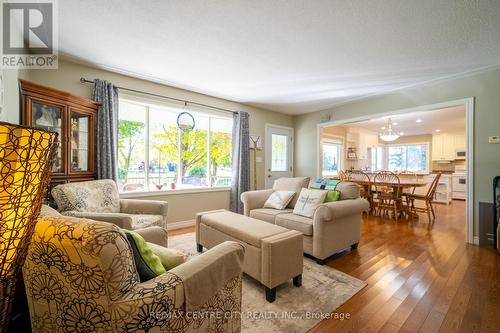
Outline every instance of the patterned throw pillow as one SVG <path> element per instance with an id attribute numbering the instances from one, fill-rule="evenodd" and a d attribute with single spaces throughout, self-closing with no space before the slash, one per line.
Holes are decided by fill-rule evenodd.
<path id="1" fill-rule="evenodd" d="M 327 191 L 322 190 L 308 189 L 303 188 L 300 193 L 299 198 L 295 207 L 293 211 L 294 214 L 303 216 L 308 217 L 313 217 L 316 207 L 324 202 L 327 194 Z"/>
<path id="2" fill-rule="evenodd" d="M 263 208 L 272 208 L 280 210 L 283 210 L 288 204 L 292 199 L 296 192 L 292 191 L 274 191 L 265 203 Z"/>

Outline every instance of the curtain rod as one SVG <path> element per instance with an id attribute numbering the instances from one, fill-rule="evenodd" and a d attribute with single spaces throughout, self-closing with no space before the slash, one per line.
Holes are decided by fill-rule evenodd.
<path id="1" fill-rule="evenodd" d="M 185 100 L 180 99 L 168 96 L 157 94 L 147 92 L 129 88 L 117 86 L 114 86 L 118 89 L 137 93 L 151 96 L 158 97 L 175 101 L 184 103 L 185 105 L 190 104 L 204 107 L 218 110 L 224 112 L 228 112 L 234 114 L 238 112 L 234 111 L 201 103 Z M 81 76 L 80 81 L 82 84 L 87 83 L 92 83 L 93 85 L 94 81 L 93 80 L 89 80 L 82 77 Z"/>

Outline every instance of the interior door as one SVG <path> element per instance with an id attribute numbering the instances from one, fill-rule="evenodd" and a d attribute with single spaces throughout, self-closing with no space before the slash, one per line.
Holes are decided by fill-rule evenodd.
<path id="1" fill-rule="evenodd" d="M 265 162 L 266 168 L 266 188 L 271 188 L 275 180 L 282 177 L 292 177 L 293 173 L 293 129 L 291 128 L 270 125 L 266 125 L 266 158 Z"/>

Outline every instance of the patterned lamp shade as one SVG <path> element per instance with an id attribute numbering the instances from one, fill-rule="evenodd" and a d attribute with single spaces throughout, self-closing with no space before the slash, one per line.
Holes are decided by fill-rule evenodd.
<path id="1" fill-rule="evenodd" d="M 37 129 L 0 122 L 0 332 L 6 329 L 9 319 L 11 302 L 18 273 L 24 263 L 27 250 L 34 228 L 48 185 L 56 144 L 57 134 Z"/>

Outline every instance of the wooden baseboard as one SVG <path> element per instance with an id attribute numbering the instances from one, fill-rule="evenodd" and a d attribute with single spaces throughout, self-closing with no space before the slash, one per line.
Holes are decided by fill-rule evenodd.
<path id="1" fill-rule="evenodd" d="M 173 230 L 180 229 L 188 227 L 191 227 L 195 225 L 195 221 L 193 218 L 192 220 L 188 220 L 175 222 L 169 223 L 167 221 L 167 230 Z"/>

